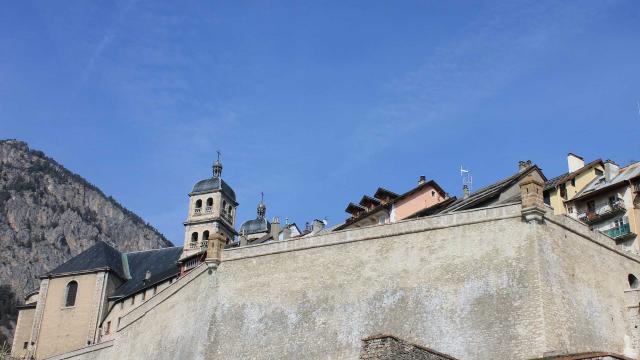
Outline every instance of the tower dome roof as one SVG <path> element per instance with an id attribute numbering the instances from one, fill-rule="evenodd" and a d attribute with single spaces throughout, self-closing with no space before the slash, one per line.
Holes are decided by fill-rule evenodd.
<path id="1" fill-rule="evenodd" d="M 220 178 L 214 178 L 210 178 L 199 181 L 193 186 L 192 192 L 188 195 L 195 195 L 214 191 L 219 190 L 233 201 L 236 202 L 236 196 L 234 191 L 225 181 Z"/>
<path id="2" fill-rule="evenodd" d="M 264 218 L 257 218 L 243 222 L 240 228 L 240 233 L 243 234 L 243 233 L 247 235 L 265 232 L 269 232 L 271 229 L 271 223 Z"/>

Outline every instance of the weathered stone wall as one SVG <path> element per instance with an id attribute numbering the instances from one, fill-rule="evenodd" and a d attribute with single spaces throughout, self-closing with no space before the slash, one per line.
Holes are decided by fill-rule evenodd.
<path id="1" fill-rule="evenodd" d="M 624 298 L 627 272 L 640 272 L 638 260 L 598 243 L 611 240 L 589 231 L 582 225 L 559 218 L 541 225 L 521 221 L 520 206 L 511 205 L 340 232 L 307 238 L 225 250 L 219 269 L 209 272 L 204 264 L 124 317 L 112 347 L 90 354 L 92 359 L 152 358 L 157 359 L 297 359 L 301 358 L 358 359 L 363 338 L 376 334 L 392 334 L 409 342 L 434 349 L 460 359 L 531 359 L 560 351 L 581 352 L 597 350 L 623 354 L 625 338 L 630 333 Z"/>
<path id="2" fill-rule="evenodd" d="M 635 257 L 617 249 L 614 241 L 598 233 L 589 231 L 587 227 L 569 217 L 559 216 L 547 219 L 547 225 L 538 226 L 539 263 L 542 282 L 542 298 L 545 316 L 547 345 L 550 351 L 565 353 L 575 353 L 591 351 L 606 351 L 637 357 L 637 351 L 631 349 L 632 339 L 636 337 L 633 330 L 638 323 L 633 324 L 630 319 L 625 291 L 629 290 L 628 274 L 640 275 L 640 267 Z"/>

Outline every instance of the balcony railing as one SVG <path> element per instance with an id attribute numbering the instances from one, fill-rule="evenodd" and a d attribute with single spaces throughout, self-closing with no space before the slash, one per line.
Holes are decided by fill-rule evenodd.
<path id="1" fill-rule="evenodd" d="M 195 208 L 194 211 L 194 215 L 201 215 L 202 213 L 202 208 Z"/>
<path id="2" fill-rule="evenodd" d="M 212 206 L 206 206 L 205 208 L 205 212 L 207 213 L 211 213 L 212 211 Z"/>
<path id="3" fill-rule="evenodd" d="M 195 249 L 197 247 L 197 243 L 195 242 L 190 242 L 189 247 L 191 249 Z"/>
<path id="4" fill-rule="evenodd" d="M 589 211 L 582 213 L 578 214 L 578 219 L 586 223 L 591 224 L 603 221 L 608 219 L 616 215 L 626 212 L 626 209 L 622 200 L 616 200 L 616 201 L 603 206 L 598 209 L 594 211 Z"/>
<path id="5" fill-rule="evenodd" d="M 222 214 L 222 218 L 226 220 L 229 224 L 233 224 L 232 215 L 225 211 L 222 211 L 221 216 Z"/>
<path id="6" fill-rule="evenodd" d="M 201 250 L 203 250 L 207 249 L 208 245 L 208 239 L 203 239 L 205 240 L 202 240 L 200 247 Z"/>
<path id="7" fill-rule="evenodd" d="M 635 234 L 631 232 L 629 223 L 626 223 L 619 226 L 605 231 L 605 234 L 612 238 L 616 240 L 634 236 Z"/>

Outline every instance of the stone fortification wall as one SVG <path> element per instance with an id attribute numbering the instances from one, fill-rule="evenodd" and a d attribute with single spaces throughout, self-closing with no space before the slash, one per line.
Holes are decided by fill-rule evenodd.
<path id="1" fill-rule="evenodd" d="M 92 353 L 91 359 L 179 359 L 297 359 L 301 358 L 358 359 L 363 339 L 375 334 L 392 334 L 408 342 L 434 349 L 460 359 L 524 359 L 537 358 L 561 350 L 580 352 L 597 350 L 622 353 L 629 325 L 624 316 L 624 280 L 627 272 L 640 270 L 637 259 L 625 256 L 594 241 L 606 242 L 608 238 L 593 235 L 581 225 L 547 221 L 544 225 L 522 222 L 518 204 L 459 213 L 340 232 L 307 238 L 226 250 L 218 270 L 209 271 L 204 264 L 123 318 L 121 327 L 111 347 L 102 352 Z M 610 284 L 621 277 L 622 284 Z"/>
<path id="2" fill-rule="evenodd" d="M 592 351 L 605 351 L 626 355 L 634 358 L 638 357 L 637 346 L 637 328 L 640 324 L 637 318 L 633 319 L 629 315 L 629 305 L 636 305 L 630 313 L 637 314 L 637 302 L 629 304 L 629 273 L 640 278 L 640 267 L 637 256 L 618 250 L 613 240 L 601 234 L 589 231 L 587 227 L 575 220 L 566 216 L 548 217 L 546 226 L 539 226 L 540 235 L 536 240 L 539 247 L 539 264 L 542 282 L 542 303 L 545 310 L 546 335 L 549 349 L 557 353 L 576 353 Z"/>

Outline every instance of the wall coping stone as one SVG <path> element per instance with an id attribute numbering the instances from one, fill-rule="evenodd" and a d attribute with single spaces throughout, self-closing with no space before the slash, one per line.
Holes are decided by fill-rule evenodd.
<path id="1" fill-rule="evenodd" d="M 114 343 L 114 340 L 111 340 L 89 346 L 76 350 L 46 358 L 45 360 L 62 360 L 72 358 L 81 355 L 90 353 L 101 350 L 107 348 L 112 347 Z"/>

